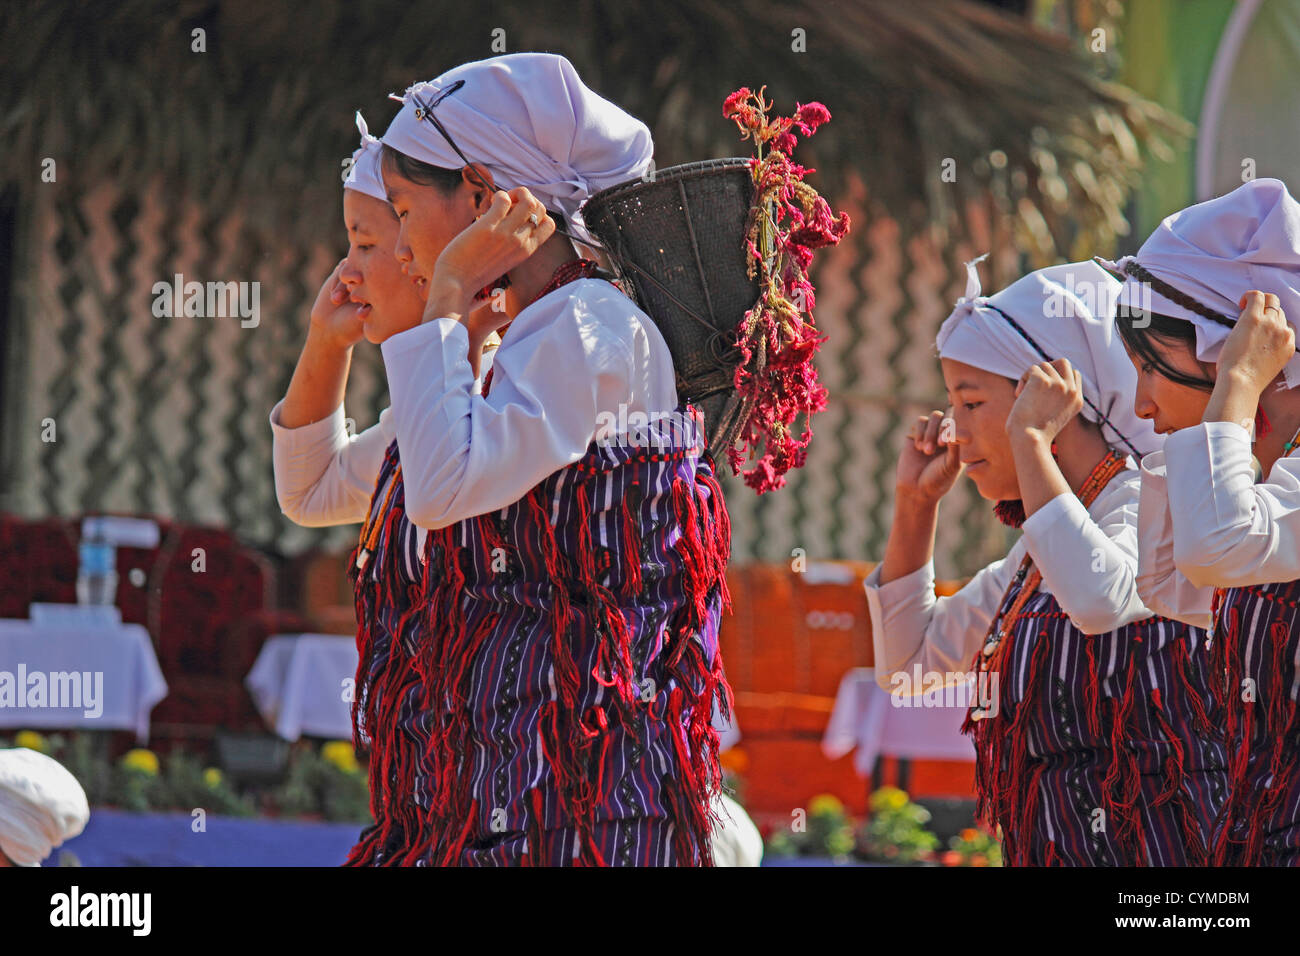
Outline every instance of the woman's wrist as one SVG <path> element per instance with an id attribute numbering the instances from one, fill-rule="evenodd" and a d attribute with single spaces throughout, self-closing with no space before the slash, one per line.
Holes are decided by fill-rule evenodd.
<path id="1" fill-rule="evenodd" d="M 1014 427 L 1008 430 L 1008 439 L 1013 455 L 1022 454 L 1033 455 L 1044 449 L 1050 449 L 1054 437 L 1039 429 L 1031 427 Z"/>
<path id="2" fill-rule="evenodd" d="M 1206 422 L 1215 421 L 1225 421 L 1239 423 L 1252 423 L 1264 388 L 1250 374 L 1241 370 L 1231 368 L 1221 372 L 1218 376 L 1202 420 Z"/>
<path id="3" fill-rule="evenodd" d="M 355 343 L 344 336 L 320 324 L 312 322 L 309 326 L 307 345 L 323 352 L 328 352 L 343 356 L 349 355 Z"/>
<path id="4" fill-rule="evenodd" d="M 924 491 L 912 485 L 896 484 L 895 489 L 895 513 L 926 516 L 936 513 L 942 499 L 942 495 L 937 496 Z"/>
<path id="5" fill-rule="evenodd" d="M 453 278 L 436 276 L 430 283 L 430 290 L 422 322 L 429 322 L 441 318 L 449 318 L 463 323 L 468 316 L 472 306 L 472 296 L 466 293 L 459 280 Z"/>

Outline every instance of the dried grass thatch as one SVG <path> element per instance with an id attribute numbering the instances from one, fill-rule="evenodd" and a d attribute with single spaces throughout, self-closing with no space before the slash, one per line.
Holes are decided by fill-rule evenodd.
<path id="1" fill-rule="evenodd" d="M 1104 78 L 1106 58 L 1086 52 L 1083 42 L 1038 28 L 1023 17 L 968 0 L 862 0 L 836 4 L 769 0 L 673 0 L 645 5 L 546 0 L 509 4 L 389 0 L 281 5 L 246 0 L 124 1 L 108 5 L 59 2 L 5 4 L 0 11 L 0 87 L 9 93 L 0 115 L 0 176 L 21 186 L 39 181 L 40 159 L 57 157 L 61 178 L 164 176 L 176 199 L 218 204 L 251 197 L 268 235 L 308 243 L 338 228 L 338 163 L 355 144 L 351 115 L 359 106 L 381 130 L 394 109 L 384 96 L 465 60 L 493 55 L 494 30 L 503 30 L 507 50 L 546 49 L 570 56 L 589 83 L 645 120 L 656 134 L 658 166 L 744 151 L 720 111 L 724 96 L 741 85 L 765 85 L 780 107 L 818 98 L 835 116 L 810 155 L 831 193 L 857 175 L 868 184 L 871 199 L 903 223 L 950 225 L 970 200 L 991 201 L 1018 218 L 1018 234 L 1032 259 L 1046 261 L 1086 249 L 1107 249 L 1126 228 L 1122 210 L 1146 150 L 1187 131 L 1181 121 Z M 205 30 L 206 53 L 191 51 L 191 30 Z M 955 183 L 940 178 L 943 159 L 954 160 Z M 795 30 L 804 30 L 806 53 L 793 50 Z"/>

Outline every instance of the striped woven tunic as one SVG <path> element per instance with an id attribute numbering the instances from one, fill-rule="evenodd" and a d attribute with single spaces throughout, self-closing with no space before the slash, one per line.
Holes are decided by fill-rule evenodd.
<path id="1" fill-rule="evenodd" d="M 1156 616 L 1101 635 L 1086 635 L 1075 627 L 1051 594 L 1038 593 L 1029 599 L 1009 637 L 1011 643 L 999 678 L 996 715 L 965 723 L 976 742 L 978 811 L 986 825 L 1001 827 L 1005 860 L 1011 865 L 1205 865 L 1215 816 L 1226 794 L 1225 752 L 1213 722 L 1204 630 Z M 1015 601 L 1017 587 L 1013 585 L 1002 610 Z"/>
<path id="2" fill-rule="evenodd" d="M 1214 862 L 1223 865 L 1300 866 L 1300 664 L 1300 580 L 1294 580 L 1300 565 L 1300 456 L 1282 456 L 1271 465 L 1266 481 L 1257 481 L 1252 468 L 1252 435 L 1234 422 L 1208 422 L 1171 434 L 1162 452 L 1143 458 L 1141 513 L 1142 574 L 1138 583 L 1148 601 L 1190 620 L 1206 620 L 1211 630 L 1210 647 L 1219 717 L 1230 757 L 1230 790 L 1215 833 Z"/>
<path id="3" fill-rule="evenodd" d="M 730 530 L 719 486 L 693 438 L 700 429 L 698 413 L 682 405 L 642 446 L 593 442 L 582 459 L 556 472 L 511 506 L 427 533 L 406 519 L 397 442 L 389 446 L 372 501 L 372 520 L 383 520 L 378 547 L 362 570 L 353 562 L 361 656 L 353 713 L 357 738 L 371 738 L 371 796 L 374 821 L 348 859 L 350 864 L 415 865 L 709 864 L 709 804 L 720 783 L 712 705 L 729 715 L 731 700 L 717 643 L 719 616 L 728 599 L 725 576 Z"/>
<path id="4" fill-rule="evenodd" d="M 1231 588 L 1217 591 L 1212 650 L 1215 673 L 1225 676 L 1214 684 L 1223 713 L 1231 761 L 1231 790 L 1216 837 L 1215 865 L 1300 866 L 1300 714 L 1297 707 L 1300 684 L 1300 580 L 1285 583 Z"/>
<path id="5" fill-rule="evenodd" d="M 1177 865 L 1207 861 L 1214 821 L 1226 795 L 1226 755 L 1215 718 L 1204 629 L 1156 616 L 1134 594 L 1138 473 L 1129 467 L 1114 477 L 1087 507 L 1074 495 L 1061 495 L 1031 514 L 1007 557 L 981 570 L 957 594 L 936 598 L 932 565 L 881 585 L 879 568 L 866 580 L 879 685 L 891 690 L 890 675 L 920 667 L 952 684 L 971 677 L 989 627 L 1016 602 L 1021 584 L 1017 572 L 1028 554 L 1044 577 L 1011 628 L 996 681 L 975 684 L 976 697 L 995 706 L 984 719 L 966 721 L 975 743 L 978 812 L 987 826 L 1001 828 L 1004 860 L 1010 865 Z"/>

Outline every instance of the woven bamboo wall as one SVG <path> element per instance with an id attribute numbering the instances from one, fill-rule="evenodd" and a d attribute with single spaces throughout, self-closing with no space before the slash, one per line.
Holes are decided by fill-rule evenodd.
<path id="1" fill-rule="evenodd" d="M 21 197 L 9 363 L 12 396 L 3 411 L 5 462 L 0 508 L 28 517 L 75 514 L 92 509 L 147 513 L 231 527 L 249 543 L 290 555 L 314 546 L 344 549 L 355 539 L 356 528 L 303 529 L 280 515 L 272 482 L 269 409 L 284 393 L 305 333 L 308 310 L 321 281 L 341 253 L 342 233 L 311 249 L 294 249 L 252 229 L 240 207 L 212 208 L 199 197 L 170 202 L 158 186 L 102 180 L 86 192 L 62 183 L 34 187 Z M 800 547 L 809 558 L 879 559 L 889 527 L 895 453 L 909 417 L 942 403 L 943 387 L 933 349 L 934 333 L 963 286 L 962 260 L 996 243 L 973 216 L 975 240 L 938 247 L 931 239 L 905 236 L 893 220 L 867 216 L 859 195 L 839 204 L 851 211 L 855 226 L 849 239 L 819 263 L 817 320 L 830 336 L 819 358 L 822 377 L 830 392 L 830 408 L 817 419 L 808 465 L 781 491 L 758 498 L 735 478 L 727 481 L 736 560 L 789 561 Z M 260 281 L 261 313 L 257 328 L 242 328 L 239 318 L 155 318 L 152 285 L 178 273 L 188 281 Z M 1007 538 L 968 484 L 963 483 L 946 509 L 938 547 L 940 576 L 965 575 L 1003 552 Z M 359 430 L 373 424 L 387 400 L 380 352 L 364 343 L 355 352 L 345 408 Z M 54 419 L 57 441 L 42 441 L 42 420 Z M 1000 243 L 1001 269 L 1014 268 L 1015 254 Z"/>

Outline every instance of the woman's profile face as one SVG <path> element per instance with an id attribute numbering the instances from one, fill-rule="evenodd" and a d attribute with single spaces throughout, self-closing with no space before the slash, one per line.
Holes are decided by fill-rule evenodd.
<path id="1" fill-rule="evenodd" d="M 403 271 L 393 251 L 398 237 L 398 221 L 392 209 L 387 203 L 353 189 L 345 189 L 343 202 L 345 222 L 349 239 L 349 251 L 339 275 L 340 281 L 348 288 L 351 302 L 360 304 L 366 340 L 379 345 L 392 335 L 419 324 L 423 315 L 424 299 L 422 292 Z"/>
<path id="2" fill-rule="evenodd" d="M 1155 431 L 1160 434 L 1168 434 L 1200 424 L 1211 395 L 1210 391 L 1175 382 L 1164 376 L 1155 366 L 1139 355 L 1129 350 L 1126 343 L 1125 349 L 1137 372 L 1137 383 L 1134 401 L 1134 413 L 1141 418 L 1151 420 Z M 1148 335 L 1146 341 L 1162 362 L 1174 371 L 1196 378 L 1215 379 L 1215 366 L 1197 360 L 1191 343 Z"/>
<path id="3" fill-rule="evenodd" d="M 1015 382 L 994 373 L 950 359 L 942 358 L 941 363 L 954 425 L 952 439 L 959 449 L 959 457 L 965 466 L 965 473 L 974 483 L 981 496 L 991 501 L 1014 500 L 1021 497 L 1015 466 L 1006 429 L 1006 422 L 1015 401 Z"/>
<path id="4" fill-rule="evenodd" d="M 386 191 L 398 220 L 398 227 L 393 251 L 403 270 L 427 298 L 427 283 L 432 276 L 437 259 L 452 239 L 474 222 L 476 215 L 473 197 L 474 191 L 468 184 L 462 184 L 449 194 L 433 186 L 415 183 L 383 164 L 383 177 Z"/>

